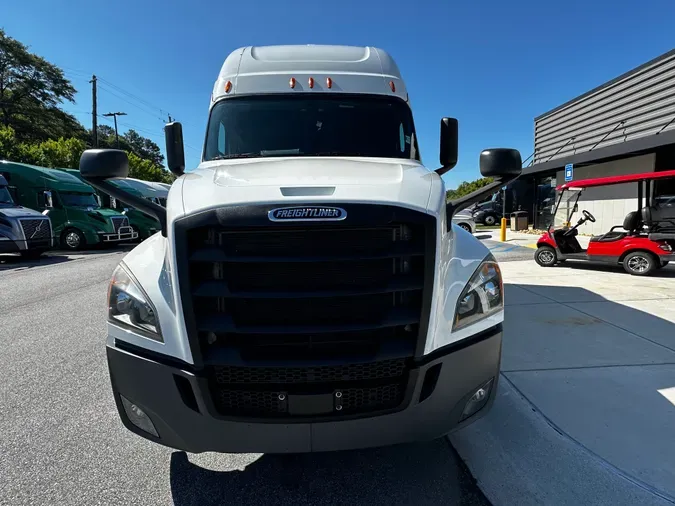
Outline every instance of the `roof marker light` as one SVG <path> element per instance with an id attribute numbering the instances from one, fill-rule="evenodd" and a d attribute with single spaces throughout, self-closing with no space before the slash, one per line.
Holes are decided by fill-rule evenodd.
<path id="1" fill-rule="evenodd" d="M 230 92 L 232 88 L 232 84 L 231 81 L 227 81 L 227 83 L 225 85 L 225 93 L 229 93 Z"/>
<path id="2" fill-rule="evenodd" d="M 291 77 L 289 81 L 289 85 L 291 89 L 294 89 L 296 84 L 296 79 L 293 77 Z"/>
<path id="3" fill-rule="evenodd" d="M 314 86 L 314 81 L 313 77 L 309 77 L 308 82 L 309 87 L 311 90 Z"/>
<path id="4" fill-rule="evenodd" d="M 396 90 L 395 83 L 392 81 L 389 82 L 390 89 L 391 87 L 392 92 L 395 92 Z"/>
<path id="5" fill-rule="evenodd" d="M 332 87 L 332 79 L 329 77 L 327 77 L 326 80 L 326 84 L 328 89 L 331 89 Z"/>

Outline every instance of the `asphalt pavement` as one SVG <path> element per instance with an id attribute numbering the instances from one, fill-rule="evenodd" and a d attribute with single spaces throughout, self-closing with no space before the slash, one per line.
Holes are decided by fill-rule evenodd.
<path id="1" fill-rule="evenodd" d="M 119 420 L 111 393 L 105 357 L 105 301 L 109 276 L 125 252 L 119 250 L 67 256 L 58 254 L 32 263 L 5 257 L 0 260 L 0 479 L 0 505 L 93 505 L 172 504 L 181 505 L 250 504 L 329 505 L 333 504 L 406 505 L 489 505 L 446 438 L 430 442 L 359 451 L 296 455 L 225 454 L 185 454 L 149 442 L 127 431 Z"/>

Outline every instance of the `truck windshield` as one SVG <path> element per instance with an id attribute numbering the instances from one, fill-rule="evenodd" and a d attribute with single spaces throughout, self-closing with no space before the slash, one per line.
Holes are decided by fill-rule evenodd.
<path id="1" fill-rule="evenodd" d="M 63 205 L 67 207 L 90 207 L 98 209 L 100 207 L 93 193 L 68 193 L 60 192 L 59 195 L 61 199 Z"/>
<path id="2" fill-rule="evenodd" d="M 6 186 L 0 186 L 0 204 L 13 204 L 13 201 L 11 196 Z"/>
<path id="3" fill-rule="evenodd" d="M 412 115 L 409 106 L 400 100 L 388 97 L 341 95 L 329 96 L 323 95 L 309 96 L 305 95 L 263 96 L 226 99 L 216 104 L 211 111 L 204 154 L 204 161 L 222 159 L 256 157 L 301 156 L 355 156 L 409 159 L 419 159 Z"/>

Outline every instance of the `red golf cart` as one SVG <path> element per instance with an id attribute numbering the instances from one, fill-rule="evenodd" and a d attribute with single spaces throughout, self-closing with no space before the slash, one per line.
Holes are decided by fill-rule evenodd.
<path id="1" fill-rule="evenodd" d="M 647 275 L 675 260 L 675 196 L 652 198 L 651 182 L 658 179 L 675 178 L 675 170 L 589 179 L 566 183 L 555 188 L 560 192 L 553 214 L 554 218 L 553 225 L 538 240 L 535 260 L 540 266 L 549 267 L 568 260 L 581 260 L 600 263 L 621 264 L 628 273 L 635 275 Z M 573 216 L 579 209 L 578 201 L 585 188 L 628 183 L 637 183 L 638 197 L 638 209 L 627 214 L 622 225 L 613 226 L 606 234 L 591 237 L 587 250 L 583 249 L 577 240 L 578 228 L 588 221 L 595 222 L 595 217 L 585 209 L 581 211 L 582 216 L 575 225 L 571 226 Z"/>

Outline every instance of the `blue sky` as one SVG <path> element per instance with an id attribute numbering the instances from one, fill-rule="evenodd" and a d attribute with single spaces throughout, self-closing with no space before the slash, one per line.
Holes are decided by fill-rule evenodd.
<path id="1" fill-rule="evenodd" d="M 88 81 L 92 73 L 102 78 L 99 94 L 99 112 L 124 111 L 129 115 L 120 119 L 122 132 L 131 125 L 163 146 L 162 122 L 168 112 L 183 123 L 188 168 L 198 164 L 212 86 L 224 59 L 230 51 L 240 46 L 291 43 L 374 45 L 389 51 L 400 67 L 409 90 L 424 161 L 429 168 L 437 168 L 439 124 L 441 116 L 457 116 L 460 126 L 460 154 L 458 166 L 444 177 L 448 187 L 479 177 L 477 166 L 479 152 L 486 147 L 517 147 L 525 158 L 532 152 L 534 117 L 674 47 L 675 2 L 671 0 L 585 0 L 553 1 L 515 0 L 506 2 L 429 0 L 423 2 L 383 1 L 270 1 L 240 2 L 192 0 L 117 0 L 113 2 L 34 0 L 3 3 L 0 26 L 39 54 L 62 67 L 78 90 L 77 103 L 65 106 L 90 128 L 91 91 Z"/>

